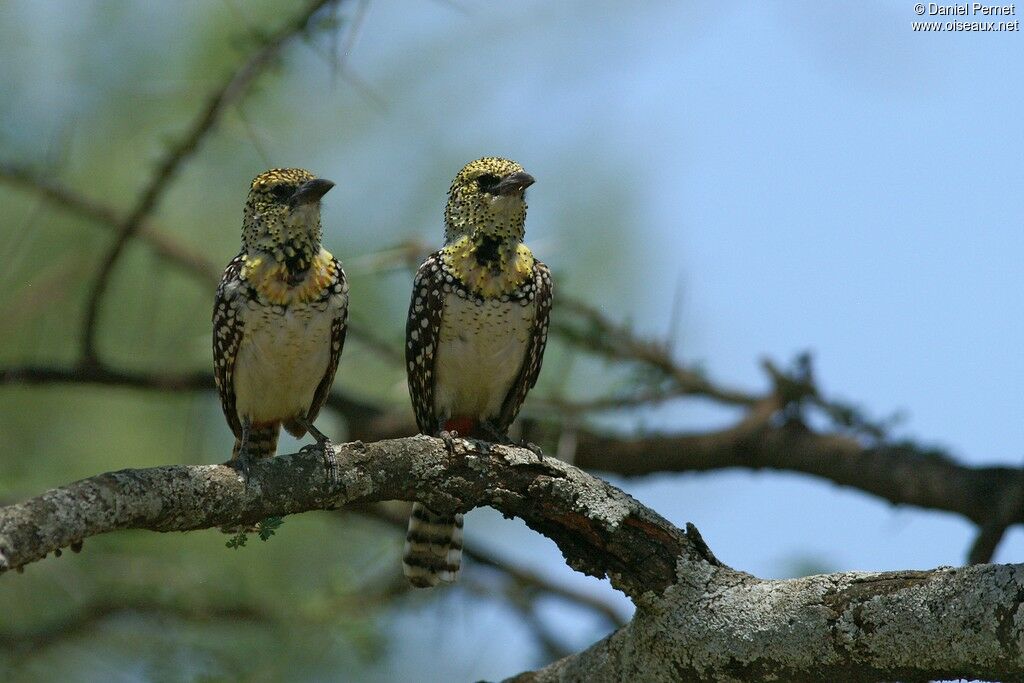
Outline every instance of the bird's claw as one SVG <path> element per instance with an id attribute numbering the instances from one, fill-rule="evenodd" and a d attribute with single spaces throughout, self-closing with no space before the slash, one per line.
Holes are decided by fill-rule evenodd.
<path id="1" fill-rule="evenodd" d="M 333 487 L 339 482 L 339 469 L 337 461 L 336 452 L 334 445 L 330 440 L 326 440 L 320 444 L 323 450 L 323 458 L 329 484 Z"/>
<path id="2" fill-rule="evenodd" d="M 333 486 L 339 482 L 339 471 L 335 448 L 330 439 L 325 437 L 317 440 L 316 444 L 309 444 L 301 448 L 299 452 L 310 452 L 316 450 L 321 451 L 329 485 Z"/>
<path id="3" fill-rule="evenodd" d="M 254 460 L 248 453 L 243 451 L 234 459 L 228 463 L 232 467 L 239 473 L 247 488 L 249 486 L 251 477 L 251 471 Z"/>
<path id="4" fill-rule="evenodd" d="M 457 431 L 441 430 L 438 435 L 444 443 L 449 455 L 452 456 L 456 455 L 455 444 L 455 438 L 459 437 Z"/>
<path id="5" fill-rule="evenodd" d="M 482 424 L 483 429 L 488 433 L 494 443 L 502 445 L 524 448 L 529 450 L 538 456 L 540 460 L 544 460 L 544 455 L 540 447 L 528 441 L 518 442 L 514 440 L 496 428 L 492 423 L 484 421 Z"/>

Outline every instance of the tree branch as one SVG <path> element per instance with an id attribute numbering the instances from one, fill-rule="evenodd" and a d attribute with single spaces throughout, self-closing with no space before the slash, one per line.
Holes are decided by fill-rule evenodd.
<path id="1" fill-rule="evenodd" d="M 579 347 L 616 360 L 629 360 L 638 362 L 657 371 L 673 383 L 673 393 L 683 396 L 702 396 L 729 405 L 750 406 L 757 402 L 760 397 L 750 393 L 714 385 L 698 371 L 678 365 L 665 345 L 636 337 L 628 327 L 613 322 L 597 309 L 579 300 L 564 297 L 559 300 L 558 311 L 570 314 L 573 318 L 563 315 L 556 316 L 551 328 L 565 339 Z"/>
<path id="2" fill-rule="evenodd" d="M 799 423 L 776 424 L 772 421 L 780 406 L 768 399 L 732 428 L 708 433 L 669 435 L 648 435 L 632 439 L 608 437 L 580 430 L 573 463 L 585 469 L 634 476 L 667 471 L 705 471 L 729 468 L 768 469 L 805 473 L 866 492 L 893 503 L 954 512 L 984 526 L 997 514 L 1000 526 L 1024 522 L 1024 507 L 1019 503 L 1024 483 L 1019 469 L 1007 467 L 975 467 L 959 464 L 940 453 L 925 451 L 911 444 L 884 444 L 866 447 L 853 437 L 837 434 L 820 434 Z M 993 501 L 1009 500 L 1009 505 L 997 506 Z"/>
<path id="3" fill-rule="evenodd" d="M 988 517 L 979 523 L 979 531 L 968 554 L 968 562 L 972 564 L 989 563 L 1008 528 L 1019 521 L 1024 514 L 1024 470 L 1018 469 L 1008 474 L 1002 484 L 1005 490 L 995 493 L 996 497 L 988 501 Z"/>
<path id="4" fill-rule="evenodd" d="M 788 580 L 765 581 L 719 569 L 681 565 L 679 582 L 639 607 L 631 623 L 585 650 L 541 669 L 508 679 L 519 683 L 557 681 L 761 681 L 780 680 L 797 682 L 961 679 L 1020 681 L 1024 665 L 1021 649 L 1024 588 L 1024 568 L 1020 565 L 983 565 L 964 568 L 878 573 L 843 573 Z"/>
<path id="5" fill-rule="evenodd" d="M 436 510 L 464 510 L 487 504 L 506 514 L 518 516 L 558 544 L 577 570 L 599 577 L 610 575 L 615 586 L 631 596 L 673 582 L 676 559 L 682 552 L 696 556 L 703 552 L 688 536 L 617 489 L 573 467 L 552 459 L 541 461 L 529 450 L 494 447 L 485 452 L 460 441 L 460 457 L 451 458 L 440 440 L 419 436 L 370 444 L 355 442 L 339 447 L 338 457 L 344 473 L 338 486 L 328 487 L 320 454 L 310 452 L 275 458 L 259 464 L 254 471 L 254 484 L 246 487 L 232 468 L 221 465 L 168 466 L 106 473 L 56 489 L 26 502 L 0 509 L 0 568 L 17 568 L 90 536 L 126 528 L 172 531 L 253 524 L 267 517 L 393 499 L 423 501 Z"/>
<path id="6" fill-rule="evenodd" d="M 173 531 L 252 524 L 267 517 L 391 499 L 422 500 L 436 510 L 465 510 L 488 504 L 508 516 L 517 516 L 557 544 L 572 569 L 603 578 L 632 598 L 638 609 L 631 623 L 585 651 L 518 680 L 625 680 L 642 673 L 646 680 L 827 679 L 857 680 L 977 677 L 1011 680 L 1024 668 L 1024 567 L 987 565 L 925 572 L 846 573 L 784 581 L 763 581 L 718 563 L 692 524 L 684 532 L 616 488 L 572 466 L 550 458 L 542 460 L 528 450 L 459 440 L 453 457 L 439 439 L 419 436 L 367 444 L 356 442 L 337 447 L 341 478 L 335 486 L 329 485 L 320 453 L 310 451 L 259 462 L 247 487 L 232 468 L 221 465 L 183 465 L 111 472 L 55 489 L 22 503 L 0 508 L 0 561 L 4 569 L 18 568 L 92 535 L 128 528 Z"/>

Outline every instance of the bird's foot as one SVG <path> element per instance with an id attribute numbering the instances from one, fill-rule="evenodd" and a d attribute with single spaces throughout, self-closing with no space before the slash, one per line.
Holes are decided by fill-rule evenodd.
<path id="1" fill-rule="evenodd" d="M 256 460 L 248 451 L 244 450 L 227 464 L 236 470 L 240 475 L 242 480 L 248 489 L 250 484 L 252 467 Z"/>
<path id="2" fill-rule="evenodd" d="M 339 480 L 339 469 L 337 461 L 335 446 L 329 438 L 323 437 L 322 439 L 318 438 L 316 444 L 310 444 L 301 448 L 300 452 L 320 451 L 323 458 L 324 467 L 326 472 L 329 485 L 333 487 Z"/>
<path id="3" fill-rule="evenodd" d="M 236 448 L 231 461 L 227 464 L 232 467 L 239 473 L 246 488 L 249 489 L 251 469 L 256 459 L 250 447 L 250 438 L 252 426 L 249 418 L 245 418 L 242 422 L 240 439 L 236 441 Z"/>
<path id="4" fill-rule="evenodd" d="M 458 432 L 453 430 L 451 431 L 442 429 L 438 434 L 439 438 L 441 438 L 445 445 L 447 451 L 450 456 L 456 456 L 455 440 L 458 436 Z"/>
<path id="5" fill-rule="evenodd" d="M 316 441 L 316 443 L 303 447 L 299 452 L 307 452 L 314 449 L 321 451 L 329 485 L 333 487 L 339 482 L 339 471 L 337 460 L 335 447 L 332 441 L 312 424 L 312 421 L 306 418 L 299 418 L 298 423 L 305 428 Z"/>
<path id="6" fill-rule="evenodd" d="M 539 460 L 543 461 L 545 458 L 544 454 L 541 448 L 537 445 L 533 443 L 525 440 L 521 446 L 533 452 L 537 456 Z"/>
<path id="7" fill-rule="evenodd" d="M 480 428 L 486 435 L 489 441 L 495 444 L 502 445 L 518 445 L 504 433 L 488 421 L 485 420 L 480 422 Z"/>
<path id="8" fill-rule="evenodd" d="M 332 441 L 326 439 L 319 444 L 323 453 L 323 458 L 329 484 L 333 487 L 339 482 L 339 470 L 335 447 Z"/>
<path id="9" fill-rule="evenodd" d="M 482 430 L 486 433 L 493 443 L 527 449 L 537 455 L 539 459 L 544 460 L 544 455 L 540 447 L 528 441 L 518 442 L 514 440 L 500 430 L 491 423 L 487 421 L 482 421 L 481 426 Z"/>

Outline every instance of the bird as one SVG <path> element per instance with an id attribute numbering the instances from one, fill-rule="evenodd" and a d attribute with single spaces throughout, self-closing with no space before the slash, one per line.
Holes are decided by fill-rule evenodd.
<path id="1" fill-rule="evenodd" d="M 227 265 L 217 289 L 213 313 L 213 347 L 215 379 L 223 411 L 235 438 L 231 461 L 248 484 L 251 466 L 257 461 L 274 456 L 281 426 L 298 439 L 310 432 L 322 452 L 330 481 L 337 481 L 337 466 L 332 442 L 313 424 L 331 389 L 345 341 L 349 298 L 348 286 L 341 262 L 322 246 L 321 199 L 335 184 L 300 168 L 275 168 L 259 174 L 251 183 L 244 210 L 241 252 Z"/>
<path id="2" fill-rule="evenodd" d="M 520 164 L 501 157 L 484 157 L 468 163 L 453 179 L 445 210 L 445 245 L 429 256 L 417 270 L 406 325 L 406 359 L 409 391 L 419 432 L 442 437 L 452 450 L 453 434 L 510 444 L 507 432 L 539 374 L 547 339 L 552 298 L 552 280 L 549 270 L 524 243 L 526 209 L 525 191 L 535 180 Z M 416 501 L 409 521 L 403 561 L 404 576 L 416 587 L 430 587 L 457 580 L 461 563 L 463 514 L 435 512 Z"/>

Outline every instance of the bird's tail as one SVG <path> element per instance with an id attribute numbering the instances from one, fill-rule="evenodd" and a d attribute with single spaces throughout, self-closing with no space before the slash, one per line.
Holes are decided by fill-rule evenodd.
<path id="1" fill-rule="evenodd" d="M 463 515 L 458 513 L 438 515 L 420 503 L 414 503 L 409 521 L 403 561 L 404 574 L 413 586 L 424 588 L 436 586 L 439 582 L 452 583 L 456 581 L 460 571 L 463 537 Z"/>
<path id="2" fill-rule="evenodd" d="M 280 423 L 268 423 L 270 424 L 254 425 L 249 429 L 249 440 L 248 449 L 250 456 L 254 459 L 270 458 L 275 455 L 280 429 Z M 236 438 L 232 454 L 232 460 L 238 459 L 241 448 L 241 440 Z"/>

